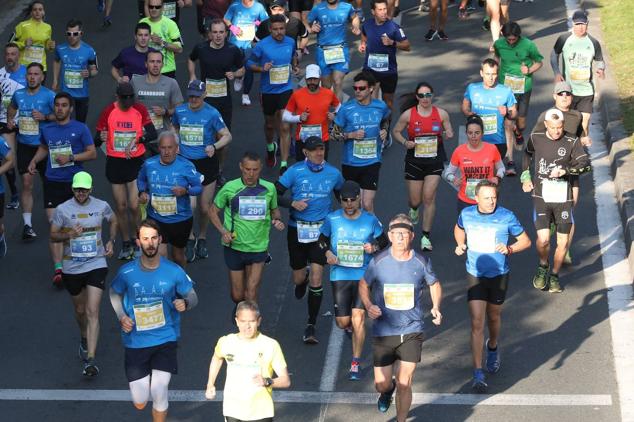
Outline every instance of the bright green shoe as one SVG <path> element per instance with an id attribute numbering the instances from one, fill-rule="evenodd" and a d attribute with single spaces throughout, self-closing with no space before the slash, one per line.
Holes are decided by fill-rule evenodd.
<path id="1" fill-rule="evenodd" d="M 546 288 L 548 279 L 548 273 L 549 269 L 550 268 L 539 265 L 537 271 L 537 272 L 533 279 L 533 284 L 536 289 L 542 290 Z"/>
<path id="2" fill-rule="evenodd" d="M 408 213 L 409 217 L 412 221 L 415 226 L 418 222 L 419 218 L 419 210 L 410 208 Z"/>
<path id="3" fill-rule="evenodd" d="M 430 240 L 427 236 L 423 235 L 421 239 L 421 248 L 423 251 L 428 250 L 426 251 L 430 251 L 433 249 L 432 244 Z"/>
<path id="4" fill-rule="evenodd" d="M 551 293 L 559 293 L 563 292 L 563 290 L 560 285 L 559 280 L 557 275 L 551 274 L 549 276 L 549 290 L 547 290 Z"/>

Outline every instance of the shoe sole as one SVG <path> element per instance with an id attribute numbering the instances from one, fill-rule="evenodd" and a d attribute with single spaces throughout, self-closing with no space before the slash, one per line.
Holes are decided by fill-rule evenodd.
<path id="1" fill-rule="evenodd" d="M 486 393 L 488 386 L 485 384 L 476 384 L 478 385 L 473 385 L 472 388 L 473 391 L 478 394 L 482 394 Z"/>
<path id="2" fill-rule="evenodd" d="M 95 368 L 96 369 L 92 369 L 88 370 L 86 369 L 83 371 L 83 375 L 87 377 L 94 377 L 98 375 L 99 374 L 99 370 Z"/>
<path id="3" fill-rule="evenodd" d="M 539 289 L 537 290 L 542 290 L 542 291 L 546 289 L 547 288 L 547 284 L 545 284 L 542 286 L 541 287 L 536 284 L 534 280 L 533 283 L 534 288 Z"/>
<path id="4" fill-rule="evenodd" d="M 312 337 L 305 338 L 307 337 L 303 337 L 303 342 L 306 344 L 315 345 L 319 343 L 318 339 L 314 337 L 310 336 Z"/>
<path id="5" fill-rule="evenodd" d="M 551 293 L 562 293 L 563 291 L 563 289 L 562 288 L 554 289 L 550 289 L 549 287 L 548 292 Z"/>
<path id="6" fill-rule="evenodd" d="M 358 375 L 349 375 L 349 380 L 352 381 L 357 381 L 361 380 L 361 377 Z"/>

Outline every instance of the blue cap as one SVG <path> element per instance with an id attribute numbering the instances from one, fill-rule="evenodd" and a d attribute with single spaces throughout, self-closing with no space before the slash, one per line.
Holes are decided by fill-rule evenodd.
<path id="1" fill-rule="evenodd" d="M 206 88 L 205 83 L 199 80 L 193 80 L 188 84 L 187 91 L 187 95 L 190 96 L 194 96 L 199 97 L 206 93 Z"/>

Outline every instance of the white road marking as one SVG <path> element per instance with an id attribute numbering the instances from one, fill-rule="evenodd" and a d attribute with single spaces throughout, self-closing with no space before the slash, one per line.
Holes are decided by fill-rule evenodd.
<path id="1" fill-rule="evenodd" d="M 328 392 L 335 391 L 339 365 L 340 364 L 345 334 L 342 330 L 337 327 L 334 315 L 332 321 L 332 326 L 329 338 L 324 365 L 322 371 L 322 372 L 319 390 L 323 392 Z"/>
<path id="2" fill-rule="evenodd" d="M 573 406 L 613 406 L 612 395 L 594 395 L 520 394 L 508 394 L 486 395 L 442 393 L 413 393 L 413 404 L 484 406 L 560 406 L 568 407 Z M 0 400 L 9 401 L 93 401 L 126 402 L 130 401 L 130 390 L 68 390 L 54 389 L 50 390 L 42 389 L 0 389 Z M 299 403 L 318 404 L 322 403 L 337 404 L 355 404 L 364 405 L 373 404 L 377 401 L 378 393 L 332 392 L 286 391 L 274 391 L 274 400 L 278 403 Z M 169 401 L 174 402 L 205 402 L 204 391 L 200 390 L 177 390 L 169 392 Z M 218 391 L 217 396 L 213 401 L 218 402 L 222 401 L 222 391 Z"/>

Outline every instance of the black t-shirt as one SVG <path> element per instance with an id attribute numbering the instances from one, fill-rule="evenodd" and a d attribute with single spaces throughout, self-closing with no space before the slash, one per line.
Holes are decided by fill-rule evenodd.
<path id="1" fill-rule="evenodd" d="M 296 41 L 300 38 L 306 38 L 309 34 L 305 26 L 301 20 L 291 16 L 287 18 L 286 29 L 286 35 Z M 270 35 L 270 21 L 267 19 L 266 21 L 262 22 L 259 26 L 255 36 L 256 40 L 258 41 Z"/>
<path id="2" fill-rule="evenodd" d="M 231 71 L 235 71 L 244 66 L 244 56 L 240 49 L 229 43 L 225 43 L 222 48 L 218 49 L 210 47 L 210 42 L 205 41 L 200 43 L 195 46 L 190 54 L 189 59 L 193 61 L 199 61 L 200 69 L 200 77 L 203 82 L 207 79 L 226 79 L 225 73 Z M 231 97 L 229 86 L 229 82 L 227 79 L 227 98 Z"/>
<path id="3" fill-rule="evenodd" d="M 580 137 L 583 133 L 582 120 L 582 116 L 580 112 L 576 110 L 571 110 L 567 111 L 562 111 L 564 118 L 564 132 L 567 136 L 572 137 Z M 540 114 L 532 131 L 533 132 L 544 132 L 544 125 L 546 110 Z"/>

